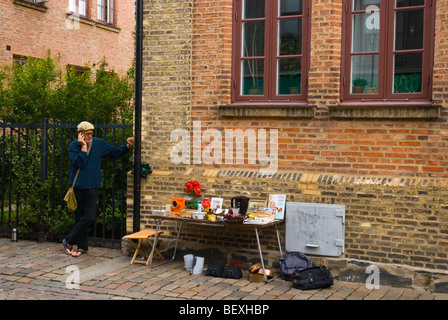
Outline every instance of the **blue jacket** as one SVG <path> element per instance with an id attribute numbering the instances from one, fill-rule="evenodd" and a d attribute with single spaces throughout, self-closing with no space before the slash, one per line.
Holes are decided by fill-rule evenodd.
<path id="1" fill-rule="evenodd" d="M 118 147 L 114 147 L 103 140 L 95 137 L 92 140 L 92 146 L 89 154 L 87 157 L 87 152 L 81 152 L 81 144 L 76 140 L 70 143 L 69 148 L 69 155 L 72 164 L 69 177 L 69 185 L 71 186 L 77 171 L 79 167 L 81 169 L 74 187 L 79 189 L 100 188 L 101 186 L 101 158 L 113 159 L 118 158 L 124 155 L 129 151 L 125 144 Z"/>

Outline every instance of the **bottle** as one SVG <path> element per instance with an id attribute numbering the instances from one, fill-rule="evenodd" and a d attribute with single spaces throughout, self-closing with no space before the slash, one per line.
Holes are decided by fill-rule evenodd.
<path id="1" fill-rule="evenodd" d="M 18 240 L 17 236 L 17 232 L 16 228 L 13 228 L 11 234 L 11 241 L 13 242 L 17 242 Z"/>
<path id="2" fill-rule="evenodd" d="M 210 211 L 210 207 L 211 205 L 208 199 L 209 198 L 205 198 L 202 204 L 203 209 L 204 207 L 204 212 L 208 213 Z"/>

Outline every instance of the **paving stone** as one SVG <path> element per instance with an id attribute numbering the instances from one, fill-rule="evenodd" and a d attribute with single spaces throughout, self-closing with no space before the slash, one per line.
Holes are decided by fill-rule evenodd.
<path id="1" fill-rule="evenodd" d="M 168 264 L 154 268 L 139 264 L 130 265 L 130 257 L 122 255 L 121 250 L 97 247 L 91 248 L 89 254 L 76 259 L 64 254 L 60 243 L 38 243 L 23 240 L 12 244 L 9 239 L 0 239 L 0 299 L 11 300 L 66 300 L 70 299 L 85 300 L 235 300 L 363 300 L 448 300 L 448 294 L 436 293 L 426 290 L 382 285 L 380 289 L 369 289 L 363 284 L 335 280 L 335 284 L 331 288 L 304 291 L 292 288 L 291 283 L 278 278 L 268 283 L 249 281 L 246 270 L 242 279 L 230 279 L 205 276 L 204 274 L 192 275 L 185 271 L 183 261 L 174 261 Z M 68 290 L 65 282 L 71 274 L 66 272 L 68 266 L 78 267 L 81 282 L 79 289 Z"/>

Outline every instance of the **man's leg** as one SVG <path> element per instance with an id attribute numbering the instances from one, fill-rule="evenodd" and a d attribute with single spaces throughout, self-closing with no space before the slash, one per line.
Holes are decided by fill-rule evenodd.
<path id="1" fill-rule="evenodd" d="M 75 193 L 78 204 L 78 208 L 75 214 L 75 224 L 70 232 L 66 238 L 66 242 L 71 245 L 77 244 L 78 248 L 87 251 L 88 249 L 88 229 L 91 224 L 95 221 L 96 215 L 96 207 L 98 195 L 98 189 L 75 189 Z"/>

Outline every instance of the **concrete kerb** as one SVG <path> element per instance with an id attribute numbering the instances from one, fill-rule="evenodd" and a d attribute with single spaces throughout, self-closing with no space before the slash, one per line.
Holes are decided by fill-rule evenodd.
<path id="1" fill-rule="evenodd" d="M 370 266 L 378 267 L 380 283 L 387 286 L 409 288 L 423 289 L 438 293 L 448 293 L 448 270 L 430 269 L 421 268 L 404 265 L 390 264 L 345 258 L 312 257 L 313 263 L 327 266 L 331 271 L 334 277 L 341 281 L 360 283 L 365 283 L 371 274 L 365 270 Z"/>

